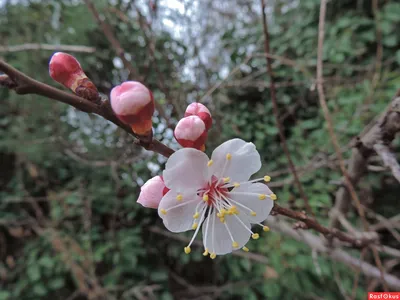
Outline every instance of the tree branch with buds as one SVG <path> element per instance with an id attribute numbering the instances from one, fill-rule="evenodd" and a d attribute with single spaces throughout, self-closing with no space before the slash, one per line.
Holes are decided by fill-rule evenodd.
<path id="1" fill-rule="evenodd" d="M 7 75 L 0 75 L 0 85 L 13 90 L 18 94 L 22 95 L 29 94 L 34 94 L 43 96 L 72 106 L 81 111 L 88 113 L 93 113 L 98 115 L 113 123 L 125 131 L 132 136 L 136 138 L 135 143 L 141 146 L 147 150 L 153 151 L 166 157 L 169 157 L 174 151 L 170 148 L 156 139 L 146 140 L 134 133 L 130 127 L 119 120 L 113 112 L 109 101 L 107 97 L 102 96 L 100 103 L 97 104 L 79 96 L 65 92 L 61 90 L 40 82 L 30 77 L 14 68 L 2 60 L 0 60 L 0 71 L 4 72 Z"/>

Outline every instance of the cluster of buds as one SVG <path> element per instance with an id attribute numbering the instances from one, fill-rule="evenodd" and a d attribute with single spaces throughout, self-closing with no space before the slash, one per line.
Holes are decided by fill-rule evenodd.
<path id="1" fill-rule="evenodd" d="M 129 125 L 134 133 L 142 140 L 151 141 L 152 137 L 152 118 L 155 108 L 154 98 L 150 90 L 145 86 L 139 82 L 133 81 L 126 81 L 112 89 L 110 96 L 111 108 L 118 119 L 125 124 Z M 99 103 L 101 98 L 96 87 L 93 83 L 86 75 L 77 59 L 69 54 L 58 52 L 51 57 L 49 65 L 49 72 L 51 77 L 56 81 L 62 84 L 73 91 L 76 95 L 94 102 Z M 187 108 L 183 117 L 178 123 L 174 131 L 174 136 L 178 142 L 183 147 L 189 147 L 204 151 L 208 131 L 211 127 L 212 123 L 211 113 L 203 104 L 197 103 L 192 103 Z M 157 208 L 161 199 L 169 190 L 165 185 L 162 176 L 157 176 L 152 178 L 142 186 L 140 196 L 137 202 L 146 207 Z"/>
<path id="2" fill-rule="evenodd" d="M 205 150 L 205 142 L 207 138 L 207 131 L 211 128 L 212 122 L 211 114 L 209 110 L 203 104 L 199 103 L 191 103 L 187 108 L 185 112 L 184 118 L 179 121 L 174 131 L 174 135 L 179 144 L 184 147 L 189 147 L 197 149 L 203 151 Z"/>
<path id="3" fill-rule="evenodd" d="M 211 128 L 212 122 L 211 113 L 203 104 L 197 103 L 192 103 L 187 108 L 185 112 L 184 118 L 181 119 L 176 126 L 174 131 L 174 135 L 179 144 L 183 147 L 194 148 L 203 151 L 205 150 L 205 144 L 207 136 L 207 131 Z M 149 180 L 142 186 L 138 201 L 142 206 L 150 208 L 157 208 L 161 200 L 169 190 L 166 186 L 161 176 L 156 176 Z M 228 210 L 226 214 L 235 213 L 237 212 L 235 211 Z M 182 196 L 178 195 L 176 199 L 180 202 Z M 223 219 L 225 215 L 221 215 L 221 219 Z"/>
<path id="4" fill-rule="evenodd" d="M 81 97 L 89 100 L 95 102 L 100 102 L 100 96 L 98 91 L 96 87 L 91 80 L 87 77 L 82 68 L 80 64 L 76 58 L 66 53 L 60 52 L 56 52 L 51 58 L 49 64 L 49 71 L 51 78 L 60 83 L 66 87 L 70 89 L 76 94 Z"/>

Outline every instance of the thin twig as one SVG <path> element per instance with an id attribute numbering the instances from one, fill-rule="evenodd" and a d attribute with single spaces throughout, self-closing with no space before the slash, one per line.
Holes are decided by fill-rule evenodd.
<path id="1" fill-rule="evenodd" d="M 91 0 L 84 0 L 89 10 L 92 14 L 102 29 L 104 34 L 110 43 L 114 50 L 118 56 L 122 61 L 125 68 L 129 70 L 130 74 L 130 79 L 135 79 L 141 82 L 141 79 L 139 75 L 131 62 L 126 58 L 125 51 L 119 41 L 115 36 L 110 25 L 106 22 L 102 20 L 99 13 L 94 5 Z M 162 118 L 169 124 L 168 118 L 165 112 L 163 107 L 157 102 L 155 102 L 156 108 Z"/>
<path id="2" fill-rule="evenodd" d="M 356 206 L 359 215 L 360 215 L 365 231 L 369 231 L 369 225 L 365 217 L 365 213 L 356 192 L 346 168 L 339 144 L 335 133 L 331 116 L 326 101 L 323 86 L 323 48 L 325 28 L 325 21 L 327 0 L 321 0 L 319 20 L 318 40 L 317 71 L 317 86 L 320 104 L 323 110 L 325 120 L 326 120 L 330 137 L 335 149 L 336 154 L 338 159 L 340 168 L 345 178 L 346 185 Z M 386 292 L 388 289 L 385 279 L 381 260 L 375 247 L 371 246 L 375 261 L 380 271 L 384 288 Z"/>
<path id="3" fill-rule="evenodd" d="M 307 229 L 312 229 L 322 234 L 329 239 L 331 239 L 334 237 L 341 241 L 348 243 L 352 246 L 358 248 L 362 248 L 370 244 L 376 240 L 375 235 L 371 236 L 364 235 L 355 236 L 351 236 L 348 234 L 338 230 L 329 228 L 323 226 L 314 219 L 308 217 L 305 213 L 301 212 L 297 212 L 280 206 L 275 203 L 273 208 L 273 212 L 277 214 L 282 215 L 288 217 L 292 219 L 298 220 L 305 224 Z"/>
<path id="4" fill-rule="evenodd" d="M 58 45 L 44 44 L 30 43 L 26 43 L 28 44 L 14 45 L 8 45 L 0 46 L 0 53 L 18 52 L 30 50 L 37 50 L 60 51 L 71 52 L 86 53 L 94 53 L 96 50 L 96 48 L 92 47 L 77 45 Z"/>
<path id="5" fill-rule="evenodd" d="M 280 121 L 279 114 L 279 110 L 276 97 L 276 93 L 273 73 L 271 59 L 269 56 L 266 56 L 267 69 L 270 79 L 270 92 L 271 98 L 273 105 L 273 111 L 276 123 L 279 133 L 283 149 L 287 158 L 289 165 L 294 177 L 295 183 L 298 189 L 303 200 L 308 213 L 315 217 L 311 207 L 307 196 L 304 191 L 304 190 L 297 173 L 289 151 L 287 145 L 286 139 L 284 133 L 283 127 Z M 269 36 L 268 28 L 265 10 L 265 5 L 264 0 L 260 0 L 261 4 L 264 38 L 264 49 L 265 53 L 270 53 Z"/>

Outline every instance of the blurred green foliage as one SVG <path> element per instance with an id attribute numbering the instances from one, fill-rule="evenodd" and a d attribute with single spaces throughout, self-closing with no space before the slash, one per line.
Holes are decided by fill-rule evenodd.
<path id="1" fill-rule="evenodd" d="M 229 255 L 211 261 L 196 250 L 189 256 L 183 254 L 184 243 L 150 231 L 154 226 L 163 227 L 156 211 L 142 208 L 136 201 L 142 183 L 160 172 L 165 159 L 143 151 L 134 145 L 132 138 L 97 116 L 89 116 L 65 105 L 33 95 L 19 96 L 2 88 L 0 118 L 0 300 L 17 299 L 86 299 L 84 291 L 94 297 L 98 293 L 109 299 L 140 299 L 141 294 L 154 299 L 194 299 L 199 290 L 218 299 L 341 299 L 352 294 L 355 274 L 344 265 L 337 264 L 322 256 L 313 257 L 309 248 L 275 232 L 249 244 L 250 251 L 266 255 L 267 264 Z M 225 23 L 223 12 L 214 11 L 203 36 L 180 38 L 172 31 L 164 30 L 161 20 L 170 18 L 176 26 L 196 26 L 169 6 L 157 8 L 165 15 L 153 17 L 155 59 L 150 54 L 144 30 L 140 25 L 133 6 L 127 1 L 95 1 L 98 8 L 106 17 L 139 73 L 145 75 L 146 85 L 153 90 L 156 100 L 164 105 L 173 122 L 178 120 L 188 101 L 198 100 L 212 84 L 224 78 L 219 69 L 232 70 L 252 54 L 250 62 L 205 100 L 213 113 L 215 122 L 207 144 L 207 152 L 225 140 L 236 136 L 255 143 L 265 162 L 260 174 L 279 172 L 274 181 L 288 181 L 274 189 L 284 206 L 303 211 L 303 203 L 294 187 L 280 143 L 273 116 L 262 52 L 262 31 L 258 8 L 236 3 L 231 9 L 243 13 Z M 370 1 L 329 1 L 324 49 L 326 91 L 336 130 L 346 157 L 350 154 L 350 141 L 387 106 L 400 84 L 399 70 L 400 62 L 400 4 L 394 0 L 381 2 L 375 19 Z M 272 53 L 290 60 L 275 59 L 273 65 L 278 87 L 278 101 L 290 151 L 297 166 L 308 166 L 301 174 L 301 180 L 319 221 L 326 225 L 340 175 L 332 157 L 333 151 L 319 105 L 315 87 L 315 76 L 319 4 L 317 0 L 298 1 L 280 0 L 269 10 Z M 74 54 L 101 91 L 107 95 L 113 86 L 128 78 L 115 53 L 83 3 L 65 0 L 61 1 L 5 1 L 0 8 L 0 37 L 2 44 L 13 45 L 31 43 L 86 45 L 96 48 L 96 52 Z M 400 209 L 395 200 L 400 191 L 388 172 L 369 174 L 360 185 L 361 192 L 374 200 L 370 204 L 387 218 Z M 38 80 L 57 86 L 48 76 L 47 65 L 51 51 L 25 51 L 0 54 L 9 63 Z M 154 123 L 156 137 L 176 148 L 170 130 L 156 115 Z M 220 48 L 201 52 L 202 46 L 195 38 L 216 39 Z M 367 278 L 361 277 L 356 293 L 356 299 L 366 299 Z M 155 64 L 162 73 L 168 94 L 160 90 Z M 211 12 L 213 6 L 204 4 L 209 10 L 196 12 L 201 16 Z M 152 14 L 145 3 L 140 3 L 145 15 Z M 376 51 L 380 44 L 383 51 L 379 62 Z M 206 80 L 199 71 L 205 69 Z M 382 41 L 377 40 L 377 27 Z"/>

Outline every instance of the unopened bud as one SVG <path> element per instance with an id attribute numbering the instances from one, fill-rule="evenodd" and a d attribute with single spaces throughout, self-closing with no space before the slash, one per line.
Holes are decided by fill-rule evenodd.
<path id="1" fill-rule="evenodd" d="M 162 177 L 160 176 L 155 176 L 147 181 L 141 188 L 141 191 L 139 197 L 137 201 L 139 203 L 143 206 L 149 208 L 158 208 L 158 206 L 162 198 L 169 190 L 165 185 Z"/>
<path id="2" fill-rule="evenodd" d="M 149 89 L 139 82 L 133 81 L 127 81 L 112 89 L 110 99 L 112 108 L 117 117 L 123 122 L 131 126 L 132 130 L 137 134 L 143 136 L 152 134 L 152 118 L 155 108 L 153 96 Z"/>
<path id="3" fill-rule="evenodd" d="M 189 116 L 180 120 L 176 126 L 174 131 L 174 135 L 179 144 L 184 147 L 188 147 L 197 149 L 203 151 L 205 150 L 205 143 L 207 136 L 206 126 L 201 118 L 197 116 Z"/>
<path id="4" fill-rule="evenodd" d="M 51 58 L 49 64 L 49 72 L 51 77 L 56 81 L 62 84 L 66 87 L 70 89 L 76 94 L 81 97 L 95 102 L 100 102 L 100 97 L 98 91 L 96 87 L 93 83 L 86 75 L 83 71 L 80 64 L 75 57 L 66 53 L 60 52 L 56 52 Z"/>
<path id="5" fill-rule="evenodd" d="M 200 103 L 191 103 L 187 108 L 184 115 L 185 117 L 194 115 L 200 117 L 198 118 L 202 119 L 206 127 L 207 132 L 211 127 L 212 123 L 212 119 L 211 114 L 207 107 Z"/>

